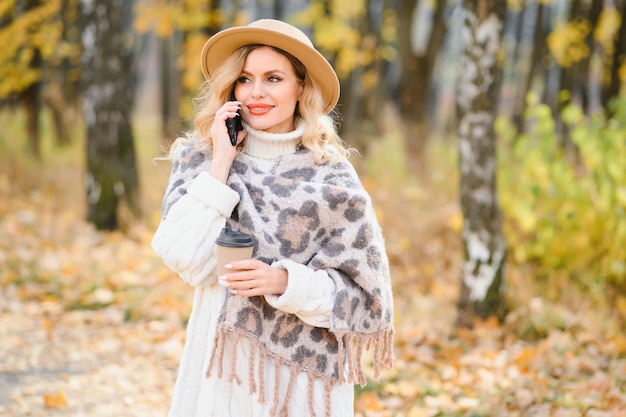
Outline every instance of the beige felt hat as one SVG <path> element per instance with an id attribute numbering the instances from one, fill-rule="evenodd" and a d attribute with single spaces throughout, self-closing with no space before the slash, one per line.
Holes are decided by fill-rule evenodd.
<path id="1" fill-rule="evenodd" d="M 211 73 L 229 56 L 239 47 L 250 44 L 261 44 L 276 47 L 289 53 L 301 61 L 307 70 L 307 74 L 317 81 L 321 88 L 326 105 L 325 112 L 330 112 L 338 101 L 340 90 L 339 80 L 333 68 L 320 52 L 316 50 L 311 41 L 302 31 L 291 25 L 281 21 L 272 19 L 262 19 L 253 22 L 246 26 L 239 26 L 226 29 L 215 34 L 205 43 L 201 55 L 201 66 L 204 76 L 208 79 Z"/>

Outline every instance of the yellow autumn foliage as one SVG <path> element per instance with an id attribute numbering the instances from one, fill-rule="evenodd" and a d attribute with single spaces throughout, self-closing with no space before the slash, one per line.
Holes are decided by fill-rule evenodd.
<path id="1" fill-rule="evenodd" d="M 0 99 L 16 92 L 20 92 L 41 78 L 39 70 L 30 68 L 31 61 L 37 50 L 41 55 L 42 60 L 53 64 L 63 58 L 70 57 L 76 53 L 75 49 L 62 42 L 62 24 L 56 17 L 60 11 L 61 5 L 60 0 L 49 0 L 34 8 L 25 12 L 19 13 L 15 6 L 15 0 L 0 0 L 0 18 L 6 19 L 8 23 L 0 28 L 0 79 Z"/>
<path id="2" fill-rule="evenodd" d="M 607 6 L 603 10 L 599 18 L 598 23 L 594 29 L 594 39 L 600 44 L 607 55 L 612 55 L 614 52 L 615 43 L 622 20 L 622 17 L 615 7 Z"/>
<path id="3" fill-rule="evenodd" d="M 530 96 L 526 117 L 530 127 L 527 133 L 519 134 L 505 120 L 499 120 L 497 130 L 502 140 L 499 152 L 500 159 L 499 178 L 500 199 L 505 216 L 506 234 L 513 260 L 520 263 L 532 263 L 538 266 L 543 276 L 549 277 L 555 274 L 563 274 L 577 281 L 591 290 L 594 296 L 604 293 L 607 284 L 620 287 L 626 282 L 626 169 L 626 148 L 622 139 L 626 136 L 626 101 L 617 102 L 615 116 L 609 120 L 602 114 L 587 116 L 578 106 L 570 105 L 563 110 L 562 118 L 570 134 L 570 140 L 577 146 L 577 158 L 573 158 L 561 147 L 550 109 L 537 101 L 536 97 Z"/>
<path id="4" fill-rule="evenodd" d="M 196 89 L 202 83 L 202 75 L 198 68 L 198 57 L 199 53 L 207 39 L 206 35 L 198 33 L 193 33 L 188 35 L 188 39 L 183 46 L 183 52 L 179 59 L 179 66 L 184 69 L 194 69 L 194 71 L 184 71 L 182 81 L 183 88 L 188 91 Z"/>
<path id="5" fill-rule="evenodd" d="M 14 8 L 15 6 L 15 0 L 4 0 L 0 1 L 0 16 L 5 16 L 10 14 Z"/>
<path id="6" fill-rule="evenodd" d="M 547 43 L 549 50 L 560 66 L 564 67 L 568 67 L 584 59 L 589 56 L 590 51 L 585 39 L 591 31 L 591 27 L 589 22 L 585 20 L 578 20 L 576 21 L 563 23 L 557 26 L 547 37 Z"/>
<path id="7" fill-rule="evenodd" d="M 385 59 L 393 59 L 395 53 L 389 46 L 384 44 L 379 46 L 367 39 L 363 39 L 358 29 L 358 22 L 365 18 L 366 6 L 363 0 L 348 2 L 335 1 L 330 3 L 330 14 L 322 2 L 313 0 L 305 10 L 293 16 L 293 22 L 299 25 L 313 27 L 313 40 L 317 47 L 324 52 L 331 54 L 331 58 L 335 57 L 334 64 L 335 68 L 340 78 L 348 76 L 350 72 L 357 68 L 364 66 L 370 63 L 374 57 L 381 57 Z M 380 31 L 383 42 L 390 42 L 396 38 L 396 24 L 395 14 L 385 10 L 383 14 L 383 26 Z M 371 83 L 371 76 L 365 83 Z"/>

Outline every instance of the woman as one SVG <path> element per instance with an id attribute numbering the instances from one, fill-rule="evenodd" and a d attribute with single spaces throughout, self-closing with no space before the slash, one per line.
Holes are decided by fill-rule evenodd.
<path id="1" fill-rule="evenodd" d="M 360 360 L 364 349 L 372 348 L 376 377 L 381 363 L 392 366 L 393 313 L 391 286 L 383 239 L 369 198 L 347 158 L 348 151 L 342 145 L 329 114 L 339 98 L 339 84 L 335 71 L 301 31 L 283 22 L 267 19 L 222 31 L 209 39 L 202 50 L 201 65 L 206 81 L 195 120 L 196 132 L 189 138 L 177 140 L 170 153 L 174 163 L 163 205 L 161 222 L 153 239 L 152 246 L 171 269 L 196 288 L 184 349 L 169 416 L 353 416 L 353 383 L 366 383 Z M 224 226 L 250 234 L 255 238 L 253 258 L 225 265 L 229 273 L 216 277 L 215 241 Z M 226 121 L 240 115 L 245 128 L 236 135 L 236 147 L 231 144 Z"/>

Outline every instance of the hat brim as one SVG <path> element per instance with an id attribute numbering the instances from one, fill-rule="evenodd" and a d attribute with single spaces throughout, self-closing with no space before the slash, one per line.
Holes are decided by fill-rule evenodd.
<path id="1" fill-rule="evenodd" d="M 245 45 L 260 44 L 276 47 L 287 52 L 300 60 L 307 70 L 307 74 L 317 81 L 321 88 L 325 103 L 325 113 L 329 113 L 336 105 L 339 97 L 340 87 L 338 78 L 333 68 L 321 53 L 308 44 L 292 37 L 276 31 L 259 27 L 240 26 L 226 29 L 212 36 L 204 45 L 201 55 L 201 67 L 205 78 L 209 79 L 211 74 L 237 49 Z"/>

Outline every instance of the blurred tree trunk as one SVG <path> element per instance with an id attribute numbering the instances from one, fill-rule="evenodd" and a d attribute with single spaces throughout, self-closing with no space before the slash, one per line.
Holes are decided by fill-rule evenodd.
<path id="1" fill-rule="evenodd" d="M 201 15 L 207 17 L 200 21 L 194 21 L 193 25 L 181 27 L 181 45 L 184 55 L 188 54 L 188 49 L 193 49 L 194 53 L 200 53 L 196 49 L 200 38 L 201 45 L 214 34 L 224 27 L 229 27 L 236 24 L 237 15 L 242 12 L 240 8 L 241 0 L 232 0 L 225 2 L 218 0 L 207 0 L 203 2 L 184 2 L 185 14 L 192 16 Z M 193 130 L 192 109 L 181 105 L 181 99 L 188 103 L 192 102 L 199 86 L 198 82 L 205 81 L 197 66 L 191 70 L 200 77 L 190 76 L 188 64 L 184 64 L 184 68 L 179 68 L 181 72 L 185 73 L 180 81 L 180 91 L 177 99 L 178 115 L 178 122 L 184 130 Z M 173 110 L 170 109 L 171 117 L 174 117 Z M 174 135 L 167 139 L 175 139 Z"/>
<path id="2" fill-rule="evenodd" d="M 554 114 L 554 119 L 559 136 L 559 141 L 561 146 L 571 152 L 576 152 L 575 145 L 571 140 L 568 126 L 563 121 L 561 117 L 564 108 L 573 100 L 578 101 L 578 104 L 587 111 L 589 102 L 589 66 L 591 59 L 591 52 L 593 49 L 593 28 L 595 28 L 602 9 L 602 4 L 603 0 L 592 0 L 590 3 L 579 0 L 573 0 L 571 4 L 569 19 L 570 22 L 585 22 L 589 24 L 590 32 L 586 37 L 585 42 L 588 48 L 587 55 L 583 57 L 569 66 L 560 68 L 561 72 L 559 92 L 568 92 L 569 96 L 562 96 L 556 102 L 556 110 Z"/>
<path id="3" fill-rule="evenodd" d="M 171 37 L 159 40 L 161 48 L 160 53 L 161 69 L 160 73 L 162 94 L 161 99 L 161 112 L 162 134 L 164 141 L 168 144 L 172 142 L 175 138 L 179 136 L 181 128 L 180 121 L 181 117 L 180 112 L 180 101 L 182 93 L 181 79 L 182 75 L 177 62 L 177 57 L 182 53 L 181 36 L 180 32 L 175 32 Z"/>
<path id="4" fill-rule="evenodd" d="M 70 144 L 72 139 L 67 130 L 68 122 L 75 122 L 80 86 L 80 63 L 78 55 L 75 59 L 64 57 L 59 64 L 49 69 L 51 79 L 47 86 L 45 96 L 45 103 L 52 113 L 56 136 L 57 145 L 66 146 Z M 58 18 L 61 22 L 62 30 L 61 40 L 67 45 L 73 48 L 80 48 L 80 30 L 81 24 L 79 10 L 79 0 L 61 0 Z"/>
<path id="5" fill-rule="evenodd" d="M 543 4 L 536 0 L 532 0 L 527 2 L 523 12 L 523 17 L 520 30 L 522 34 L 522 38 L 518 42 L 517 48 L 528 48 L 527 56 L 529 58 L 523 62 L 527 65 L 520 72 L 520 77 L 516 89 L 516 93 L 514 99 L 512 119 L 516 126 L 518 132 L 524 131 L 524 118 L 523 114 L 526 107 L 526 98 L 528 93 L 531 92 L 536 74 L 536 70 L 542 67 L 546 52 L 542 21 L 543 8 Z"/>
<path id="6" fill-rule="evenodd" d="M 526 7 L 536 7 L 536 20 L 533 33 L 532 45 L 532 52 L 530 60 L 530 65 L 524 81 L 524 85 L 522 89 L 523 96 L 519 98 L 514 113 L 514 118 L 518 131 L 521 132 L 525 130 L 523 112 L 526 106 L 526 97 L 528 93 L 532 91 L 534 82 L 536 78 L 545 78 L 546 72 L 544 68 L 547 66 L 547 62 L 548 52 L 545 38 L 544 7 L 543 2 L 537 2 L 532 6 Z"/>
<path id="7" fill-rule="evenodd" d="M 39 126 L 39 115 L 41 108 L 40 96 L 41 88 L 41 81 L 37 80 L 24 89 L 20 94 L 20 97 L 25 111 L 28 136 L 29 140 L 29 148 L 32 156 L 38 159 L 41 158 L 41 140 Z M 41 56 L 40 51 L 36 48 L 30 63 L 31 68 L 35 68 L 41 65 Z"/>
<path id="8" fill-rule="evenodd" d="M 398 25 L 398 46 L 401 65 L 401 72 L 398 90 L 398 101 L 401 117 L 406 127 L 407 155 L 407 162 L 409 167 L 423 176 L 428 172 L 426 153 L 426 148 L 430 130 L 429 121 L 429 87 L 431 86 L 434 67 L 443 42 L 446 30 L 444 19 L 444 13 L 447 2 L 443 1 L 431 3 L 434 8 L 431 33 L 425 51 L 419 54 L 414 53 L 411 37 L 413 20 L 417 0 L 399 0 Z"/>
<path id="9" fill-rule="evenodd" d="M 626 63 L 626 0 L 621 0 L 617 5 L 621 18 L 621 25 L 616 38 L 614 51 L 610 61 L 608 78 L 609 80 L 603 92 L 602 97 L 603 106 L 609 115 L 613 113 L 609 105 L 610 101 L 621 94 L 626 95 L 626 90 L 623 86 L 626 82 L 621 81 L 620 76 L 620 70 Z"/>
<path id="10" fill-rule="evenodd" d="M 368 144 L 372 137 L 377 137 L 383 134 L 386 128 L 385 112 L 381 103 L 386 103 L 388 99 L 385 80 L 386 64 L 382 51 L 385 47 L 381 34 L 384 24 L 384 13 L 389 7 L 389 0 L 367 0 L 365 5 L 366 15 L 357 24 L 360 34 L 361 42 L 360 49 L 367 52 L 367 60 L 352 71 L 342 85 L 342 111 L 343 121 L 340 134 L 349 144 L 357 149 L 363 154 L 367 153 Z M 376 8 L 371 2 L 382 3 L 382 8 L 375 13 Z"/>
<path id="11" fill-rule="evenodd" d="M 217 2 L 223 8 L 225 7 L 228 11 L 230 7 L 230 12 L 226 15 L 226 19 L 224 21 L 225 27 L 229 27 L 236 23 L 238 18 L 242 13 L 244 13 L 242 5 L 243 0 L 232 0 L 228 1 L 228 8 L 222 5 L 220 0 L 214 1 L 216 0 L 210 0 L 209 4 L 213 5 Z"/>
<path id="12" fill-rule="evenodd" d="M 61 71 L 53 70 L 52 79 L 47 87 L 47 91 L 45 95 L 45 101 L 52 114 L 57 143 L 60 146 L 64 146 L 69 145 L 71 141 L 66 129 L 66 125 L 64 115 L 66 104 L 63 99 L 62 92 L 63 77 Z"/>
<path id="13" fill-rule="evenodd" d="M 56 136 L 57 146 L 68 146 L 72 140 L 67 128 L 78 120 L 80 90 L 81 68 L 80 64 L 81 32 L 82 25 L 79 5 L 81 0 L 61 0 L 60 2 L 58 18 L 61 24 L 62 30 L 61 39 L 67 49 L 71 48 L 78 52 L 69 56 L 63 56 L 60 62 L 47 69 L 50 73 L 50 79 L 46 86 L 44 101 L 46 106 L 51 110 Z"/>
<path id="14" fill-rule="evenodd" d="M 594 39 L 594 33 L 598 26 L 599 20 L 604 8 L 604 0 L 593 0 L 587 9 L 583 11 L 582 16 L 586 16 L 590 23 L 591 32 L 586 39 L 586 42 L 590 52 L 589 56 L 580 62 L 576 71 L 574 82 L 574 85 L 578 87 L 579 91 L 578 94 L 582 95 L 582 101 L 583 107 L 588 113 L 592 113 L 591 102 L 590 97 L 591 93 L 590 89 L 592 85 L 590 81 L 590 71 L 595 42 Z M 593 83 L 596 85 L 600 83 Z"/>
<path id="15" fill-rule="evenodd" d="M 161 92 L 160 115 L 161 119 L 162 137 L 165 146 L 168 147 L 176 137 L 180 136 L 181 130 L 193 129 L 193 123 L 186 111 L 181 111 L 181 100 L 185 97 L 192 101 L 191 96 L 197 92 L 198 84 L 191 86 L 189 81 L 183 82 L 185 75 L 178 58 L 186 54 L 185 49 L 191 45 L 195 46 L 199 33 L 203 38 L 208 38 L 221 29 L 220 23 L 225 17 L 225 10 L 233 12 L 226 20 L 226 25 L 231 26 L 239 9 L 239 2 L 229 2 L 228 8 L 222 9 L 220 0 L 207 0 L 203 2 L 183 2 L 182 7 L 186 16 L 206 16 L 202 21 L 195 20 L 193 24 L 176 28 L 171 35 L 159 40 L 160 58 L 160 70 L 159 79 Z M 168 3 L 178 4 L 178 0 L 167 0 Z"/>
<path id="16" fill-rule="evenodd" d="M 274 18 L 279 19 L 283 19 L 285 18 L 284 13 L 285 8 L 282 1 L 280 0 L 274 0 L 274 3 L 272 8 L 273 12 Z"/>
<path id="17" fill-rule="evenodd" d="M 65 105 L 70 107 L 64 110 L 79 110 L 80 106 L 82 67 L 81 69 L 82 45 L 81 35 L 85 24 L 84 17 L 81 13 L 80 0 L 61 0 L 61 18 L 63 29 L 62 39 L 66 43 L 77 50 L 78 54 L 73 54 L 69 57 L 64 57 L 59 67 L 61 73 L 63 78 L 62 87 L 62 95 Z M 74 117 L 74 114 L 69 115 Z"/>
<path id="18" fill-rule="evenodd" d="M 541 78 L 543 87 L 541 101 L 549 106 L 554 115 L 558 110 L 558 105 L 557 101 L 559 94 L 560 83 L 558 81 L 560 74 L 560 68 L 556 60 L 552 55 L 549 50 L 547 42 L 547 36 L 554 28 L 557 18 L 555 10 L 555 5 L 552 1 L 551 3 L 542 2 L 542 18 L 543 32 L 541 40 L 546 51 L 544 56 L 542 64 L 538 69 L 544 73 Z"/>
<path id="19" fill-rule="evenodd" d="M 457 109 L 459 117 L 459 151 L 461 176 L 460 201 L 464 219 L 462 237 L 464 253 L 457 325 L 471 327 L 476 318 L 486 319 L 492 315 L 502 319 L 506 313 L 504 272 L 506 245 L 503 237 L 501 217 L 497 194 L 496 177 L 496 142 L 494 130 L 494 122 L 497 112 L 502 70 L 498 61 L 498 55 L 501 45 L 505 3 L 498 0 L 473 0 L 464 2 L 465 11 L 463 31 L 464 51 L 462 58 L 462 72 L 459 80 L 457 96 Z"/>
<path id="20" fill-rule="evenodd" d="M 19 94 L 26 116 L 27 131 L 29 138 L 29 148 L 32 155 L 37 159 L 41 158 L 41 142 L 39 124 L 39 116 L 41 108 L 41 77 L 39 77 L 19 93 Z M 43 62 L 40 49 L 34 45 L 32 56 L 29 63 L 29 67 L 41 71 Z M 26 0 L 23 4 L 22 13 L 35 13 L 35 9 L 42 5 L 40 0 Z M 27 30 L 33 30 L 32 27 Z"/>
<path id="21" fill-rule="evenodd" d="M 131 73 L 132 57 L 128 28 L 130 24 L 133 2 L 125 0 L 82 0 L 81 4 L 85 15 L 85 26 L 82 33 L 83 49 L 83 79 L 84 85 L 83 102 L 87 131 L 87 185 L 88 220 L 101 230 L 114 230 L 120 227 L 119 216 L 120 202 L 125 201 L 135 216 L 140 214 L 138 199 L 138 175 L 131 123 L 131 115 L 134 91 Z"/>
<path id="22" fill-rule="evenodd" d="M 592 0 L 590 3 L 579 0 L 574 0 L 571 4 L 569 19 L 570 22 L 584 22 L 588 24 L 591 32 L 586 36 L 585 42 L 588 48 L 588 54 L 569 66 L 561 68 L 560 86 L 559 91 L 568 91 L 571 99 L 561 99 L 557 101 L 557 111 L 555 114 L 561 145 L 572 150 L 574 146 L 570 138 L 570 133 L 567 125 L 563 123 L 561 115 L 563 110 L 572 100 L 577 101 L 580 106 L 585 110 L 589 110 L 589 96 L 590 78 L 589 71 L 593 47 L 593 31 L 597 25 L 599 17 L 603 7 L 603 0 Z"/>

